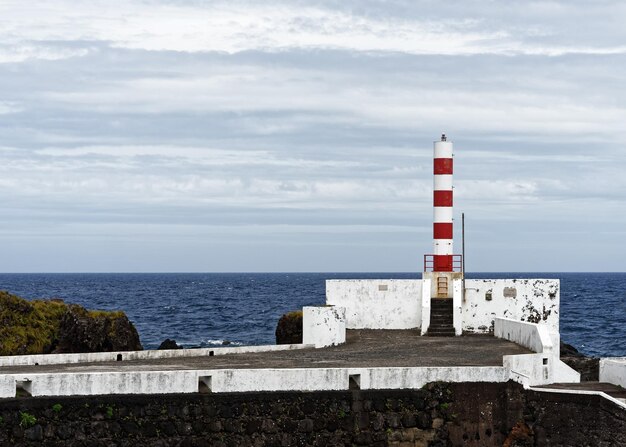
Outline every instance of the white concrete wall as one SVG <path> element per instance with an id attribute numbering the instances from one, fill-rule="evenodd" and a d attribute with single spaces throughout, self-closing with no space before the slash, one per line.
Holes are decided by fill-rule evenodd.
<path id="1" fill-rule="evenodd" d="M 10 398 L 15 397 L 16 392 L 15 379 L 14 377 L 6 375 L 0 375 L 0 398 Z"/>
<path id="2" fill-rule="evenodd" d="M 304 391 L 337 390 L 343 390 L 348 388 L 348 375 L 346 369 L 326 368 L 302 368 L 298 369 L 262 369 L 253 370 L 249 369 L 229 370 L 216 370 L 208 372 L 212 375 L 212 392 L 240 392 L 263 391 L 289 391 L 293 390 Z"/>
<path id="3" fill-rule="evenodd" d="M 315 345 L 299 344 L 289 345 L 271 345 L 251 346 L 206 348 L 163 350 L 129 351 L 63 354 L 22 355 L 16 356 L 0 356 L 0 367 L 9 366 L 46 365 L 103 362 L 117 361 L 118 355 L 122 355 L 122 361 L 186 357 L 197 357 L 243 353 L 254 353 L 311 348 Z"/>
<path id="4" fill-rule="evenodd" d="M 418 389 L 430 382 L 503 382 L 509 380 L 509 371 L 503 367 L 427 367 L 395 368 L 308 368 L 286 369 L 236 369 L 161 371 L 144 372 L 106 373 L 13 374 L 0 377 L 0 397 L 14 397 L 16 381 L 27 381 L 32 396 L 58 396 L 77 395 L 198 393 L 201 382 L 212 392 L 291 391 L 349 390 L 351 375 L 359 384 L 361 389 Z"/>
<path id="5" fill-rule="evenodd" d="M 421 304 L 421 335 L 425 335 L 429 328 L 430 323 L 431 307 L 431 279 L 426 279 L 422 281 Z"/>
<path id="6" fill-rule="evenodd" d="M 462 310 L 463 302 L 462 279 L 455 279 L 453 282 L 453 324 L 455 331 L 455 335 L 458 336 L 462 335 L 463 327 L 463 318 Z"/>
<path id="7" fill-rule="evenodd" d="M 477 333 L 488 333 L 493 326 L 494 320 L 497 317 L 529 322 L 547 326 L 550 333 L 559 333 L 559 315 L 560 287 L 559 280 L 553 279 L 465 279 L 465 298 L 462 304 L 462 328 L 464 332 Z"/>
<path id="8" fill-rule="evenodd" d="M 626 388 L 626 357 L 616 357 L 612 358 L 604 358 L 600 359 L 599 374 L 599 381 L 611 383 Z"/>
<path id="9" fill-rule="evenodd" d="M 346 310 L 344 307 L 330 306 L 309 306 L 303 308 L 303 344 L 313 344 L 317 348 L 342 344 L 345 343 L 346 335 Z"/>
<path id="10" fill-rule="evenodd" d="M 558 348 L 558 334 L 550 334 L 548 326 L 502 318 L 495 318 L 494 327 L 494 336 L 517 343 L 537 353 L 537 354 L 503 356 L 503 363 L 511 372 L 511 378 L 527 386 L 548 384 L 557 382 L 566 383 L 575 383 L 580 382 L 580 374 L 559 359 L 559 348 L 555 349 L 554 341 L 556 336 L 556 344 Z"/>
<path id="11" fill-rule="evenodd" d="M 29 383 L 28 390 L 32 396 L 102 395 L 109 394 L 161 394 L 198 392 L 198 371 L 178 370 L 180 371 L 120 372 L 62 373 L 16 374 L 8 375 L 12 380 L 8 388 L 0 391 L 0 395 L 10 394 L 13 398 L 15 395 L 16 381 Z"/>
<path id="12" fill-rule="evenodd" d="M 552 355 L 553 346 L 551 337 L 548 331 L 547 327 L 532 323 L 525 322 L 504 318 L 495 318 L 494 327 L 494 336 L 500 338 L 515 342 L 537 353 L 544 353 L 547 355 Z"/>
<path id="13" fill-rule="evenodd" d="M 360 374 L 361 389 L 418 389 L 429 383 L 438 381 L 447 382 L 506 382 L 509 378 L 508 371 L 502 367 L 423 367 L 421 368 L 378 368 L 356 369 L 350 370 L 350 374 Z"/>
<path id="14" fill-rule="evenodd" d="M 326 280 L 326 304 L 338 306 L 346 308 L 346 328 L 351 329 L 405 329 L 420 328 L 421 322 L 422 280 L 384 280 Z"/>

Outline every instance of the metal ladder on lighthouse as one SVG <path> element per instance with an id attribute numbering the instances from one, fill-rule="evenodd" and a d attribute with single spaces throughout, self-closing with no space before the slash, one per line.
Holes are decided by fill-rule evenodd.
<path id="1" fill-rule="evenodd" d="M 448 278 L 444 276 L 440 277 L 437 277 L 437 297 L 443 298 L 447 298 L 448 296 Z"/>

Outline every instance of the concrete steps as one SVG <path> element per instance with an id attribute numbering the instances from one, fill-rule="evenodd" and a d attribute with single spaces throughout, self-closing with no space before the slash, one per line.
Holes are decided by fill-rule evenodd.
<path id="1" fill-rule="evenodd" d="M 431 307 L 430 324 L 427 333 L 428 336 L 455 336 L 455 332 L 453 324 L 453 300 L 450 298 L 433 298 L 431 301 Z"/>

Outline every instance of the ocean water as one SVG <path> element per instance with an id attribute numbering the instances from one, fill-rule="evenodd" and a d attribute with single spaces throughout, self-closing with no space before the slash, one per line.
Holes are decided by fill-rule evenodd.
<path id="1" fill-rule="evenodd" d="M 216 346 L 227 341 L 234 345 L 272 344 L 277 321 L 283 313 L 308 305 L 323 304 L 325 300 L 325 279 L 391 278 L 402 279 L 421 278 L 421 273 L 221 273 L 156 274 L 0 274 L 0 289 L 27 298 L 62 298 L 67 302 L 79 304 L 91 309 L 124 310 L 136 326 L 145 348 L 156 348 L 165 338 L 172 338 L 184 346 Z M 561 280 L 561 338 L 588 355 L 601 356 L 626 356 L 626 273 L 468 273 L 467 278 L 557 278 Z"/>

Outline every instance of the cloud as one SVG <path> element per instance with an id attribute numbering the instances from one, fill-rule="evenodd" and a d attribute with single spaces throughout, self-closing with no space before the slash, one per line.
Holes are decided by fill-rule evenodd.
<path id="1" fill-rule="evenodd" d="M 16 103 L 0 101 L 0 115 L 16 113 L 20 112 L 22 110 Z"/>
<path id="2" fill-rule="evenodd" d="M 606 246 L 608 234 L 622 234 L 624 225 L 626 118 L 624 5 L 613 2 L 526 2 L 522 4 L 470 1 L 461 2 L 279 1 L 270 2 L 116 1 L 82 3 L 53 0 L 39 3 L 3 2 L 0 6 L 0 116 L 0 196 L 5 212 L 0 228 L 0 239 L 8 251 L 0 270 L 28 269 L 29 258 L 46 259 L 51 270 L 57 267 L 57 254 L 67 260 L 63 269 L 134 269 L 140 264 L 166 270 L 224 270 L 223 253 L 229 253 L 231 269 L 326 269 L 413 270 L 421 253 L 430 251 L 432 204 L 432 140 L 445 131 L 455 143 L 455 208 L 468 216 L 474 244 L 483 255 L 474 268 L 531 269 L 536 264 L 527 247 L 564 248 L 576 232 L 587 246 Z M 601 270 L 614 264 L 589 264 L 589 256 L 568 251 L 568 264 Z M 88 246 L 118 261 L 104 265 L 82 249 Z M 152 262 L 157 251 L 177 252 L 175 259 Z M 607 251 L 606 260 L 621 259 L 619 243 Z"/>
<path id="3" fill-rule="evenodd" d="M 492 3 L 487 7 L 481 2 L 454 2 L 450 5 L 434 7 L 431 2 L 400 2 L 381 8 L 374 2 L 319 3 L 278 1 L 268 2 L 239 1 L 193 2 L 119 1 L 69 2 L 65 0 L 50 0 L 26 4 L 13 0 L 0 4 L 0 14 L 5 18 L 0 36 L 15 43 L 24 42 L 13 55 L 7 54 L 0 60 L 17 61 L 35 57 L 48 58 L 71 57 L 76 54 L 29 47 L 39 41 L 77 41 L 84 40 L 109 42 L 113 47 L 157 51 L 206 52 L 214 51 L 232 53 L 255 50 L 270 51 L 314 48 L 444 55 L 498 54 L 507 55 L 524 54 L 553 56 L 568 54 L 623 54 L 626 48 L 623 43 L 623 30 L 610 13 L 624 8 L 615 2 L 584 6 L 586 14 L 581 17 L 581 6 L 564 3 L 543 4 L 539 2 L 521 5 L 500 5 Z M 580 29 L 570 24 L 573 19 L 584 19 L 593 37 L 605 36 L 597 45 L 590 45 L 578 37 Z M 550 19 L 561 16 L 558 26 Z"/>

